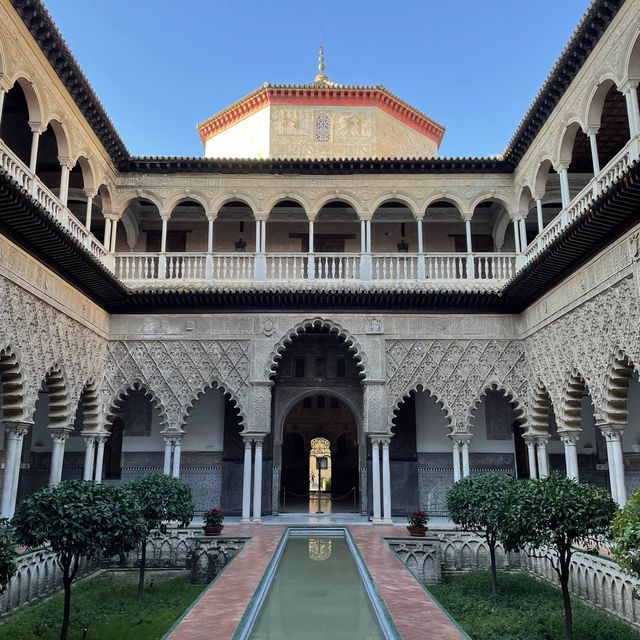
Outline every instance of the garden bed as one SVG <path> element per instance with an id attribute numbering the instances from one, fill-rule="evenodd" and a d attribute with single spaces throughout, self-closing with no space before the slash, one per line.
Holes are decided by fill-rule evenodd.
<path id="1" fill-rule="evenodd" d="M 138 572 L 106 572 L 79 582 L 72 587 L 71 616 L 69 640 L 82 639 L 85 625 L 89 628 L 88 637 L 92 640 L 113 640 L 117 638 L 134 638 L 138 640 L 157 640 L 163 636 L 183 612 L 204 589 L 206 585 L 192 585 L 181 575 L 176 578 L 176 572 L 150 571 L 147 575 L 144 599 L 141 603 L 136 598 Z M 0 637 L 15 640 L 58 640 L 63 609 L 63 593 L 57 593 L 49 599 L 23 607 L 0 621 Z"/>
<path id="2" fill-rule="evenodd" d="M 473 640 L 564 640 L 563 606 L 560 590 L 523 572 L 498 573 L 499 596 L 492 597 L 489 571 L 474 571 L 466 573 L 444 575 L 441 584 L 428 586 L 429 590 Z M 640 631 L 603 611 L 592 608 L 574 599 L 572 603 L 574 616 L 574 640 L 640 640 Z"/>

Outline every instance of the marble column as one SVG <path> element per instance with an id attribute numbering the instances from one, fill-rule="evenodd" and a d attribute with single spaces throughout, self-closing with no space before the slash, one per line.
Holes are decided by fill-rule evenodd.
<path id="1" fill-rule="evenodd" d="M 521 241 L 521 248 L 524 253 L 528 245 L 526 229 L 526 222 L 523 216 L 519 221 Z"/>
<path id="2" fill-rule="evenodd" d="M 111 253 L 114 253 L 116 250 L 117 232 L 118 222 L 118 218 L 114 218 L 111 229 L 110 247 L 108 248 Z"/>
<path id="3" fill-rule="evenodd" d="M 624 473 L 624 462 L 621 439 L 624 425 L 611 425 L 607 423 L 598 424 L 602 434 L 605 438 L 607 449 L 607 457 L 612 498 L 622 507 L 626 504 L 626 487 Z"/>
<path id="4" fill-rule="evenodd" d="M 45 129 L 39 124 L 35 125 L 30 123 L 32 134 L 32 138 L 30 154 L 30 158 L 29 167 L 30 171 L 34 174 L 36 173 L 38 152 L 39 142 L 41 135 Z"/>
<path id="5" fill-rule="evenodd" d="M 513 218 L 514 235 L 515 249 L 516 253 L 521 253 L 522 249 L 521 247 L 520 236 L 519 224 L 518 219 Z"/>
<path id="6" fill-rule="evenodd" d="M 262 446 L 263 442 L 262 437 L 257 437 L 253 439 L 255 446 L 253 484 L 253 515 L 252 522 L 261 522 L 262 494 Z"/>
<path id="7" fill-rule="evenodd" d="M 569 182 L 568 173 L 568 163 L 563 163 L 558 166 L 558 172 L 560 181 L 561 195 L 562 208 L 566 209 L 569 204 L 571 199 L 570 194 Z"/>
<path id="8" fill-rule="evenodd" d="M 538 476 L 537 464 L 536 455 L 536 446 L 535 437 L 529 434 L 525 434 L 523 438 L 526 444 L 528 457 L 529 475 L 530 479 L 536 479 Z"/>
<path id="9" fill-rule="evenodd" d="M 251 438 L 247 437 L 244 440 L 244 455 L 243 478 L 242 517 L 241 522 L 250 522 L 250 513 L 252 466 L 252 442 Z"/>
<path id="10" fill-rule="evenodd" d="M 4 100 L 6 93 L 6 89 L 5 91 L 4 87 L 0 87 L 0 124 L 1 126 L 3 111 Z"/>
<path id="11" fill-rule="evenodd" d="M 458 482 L 461 478 L 460 451 L 460 443 L 456 438 L 452 439 L 453 453 L 453 464 L 454 482 Z"/>
<path id="12" fill-rule="evenodd" d="M 640 133 L 640 111 L 638 103 L 637 89 L 638 83 L 637 79 L 632 81 L 628 81 L 622 86 L 621 90 L 625 97 L 626 102 L 628 119 L 630 132 L 630 137 L 633 137 L 639 133 Z"/>
<path id="13" fill-rule="evenodd" d="M 175 478 L 180 478 L 181 450 L 181 437 L 175 437 L 174 440 L 173 451 L 173 455 L 172 476 Z"/>
<path id="14" fill-rule="evenodd" d="M 85 193 L 87 196 L 87 201 L 85 217 L 85 226 L 88 231 L 91 231 L 92 213 L 93 199 L 94 195 L 91 193 Z"/>
<path id="15" fill-rule="evenodd" d="M 372 450 L 372 494 L 373 506 L 373 523 L 378 524 L 382 523 L 381 512 L 380 479 L 380 463 L 379 440 L 376 438 L 372 438 L 371 442 Z"/>
<path id="16" fill-rule="evenodd" d="M 469 440 L 470 436 L 466 436 L 461 439 L 462 468 L 462 476 L 467 478 L 470 474 L 470 467 L 469 444 Z"/>
<path id="17" fill-rule="evenodd" d="M 171 475 L 171 462 L 173 443 L 173 438 L 169 437 L 164 437 L 165 446 L 164 450 L 164 454 L 163 475 Z"/>
<path id="18" fill-rule="evenodd" d="M 88 481 L 93 479 L 95 455 L 95 436 L 91 435 L 92 436 L 84 436 L 85 448 L 85 456 L 83 472 L 83 480 Z"/>
<path id="19" fill-rule="evenodd" d="M 103 245 L 106 250 L 109 250 L 111 238 L 111 218 L 108 216 L 104 216 L 105 220 L 104 234 L 103 239 Z"/>
<path id="20" fill-rule="evenodd" d="M 389 456 L 390 441 L 389 437 L 382 440 L 382 474 L 383 496 L 383 522 L 386 524 L 392 524 L 391 509 L 391 486 L 390 463 L 390 454 Z"/>
<path id="21" fill-rule="evenodd" d="M 541 479 L 546 478 L 549 474 L 549 468 L 547 443 L 550 438 L 550 435 L 536 436 L 539 478 Z"/>
<path id="22" fill-rule="evenodd" d="M 597 144 L 597 135 L 598 129 L 588 129 L 586 133 L 589 139 L 592 161 L 593 171 L 595 177 L 600 173 L 600 166 L 598 149 Z"/>
<path id="23" fill-rule="evenodd" d="M 102 478 L 104 455 L 104 447 L 109 436 L 107 433 L 102 435 L 98 436 L 96 440 L 97 444 L 96 456 L 95 471 L 95 482 L 99 484 L 102 482 Z"/>
<path id="24" fill-rule="evenodd" d="M 61 166 L 61 177 L 59 191 L 59 199 L 63 207 L 67 207 L 68 200 L 69 178 L 71 168 L 69 165 L 69 158 L 59 158 Z"/>
<path id="25" fill-rule="evenodd" d="M 55 486 L 61 482 L 63 468 L 65 444 L 69 434 L 68 430 L 61 430 L 59 431 L 53 431 L 51 434 L 53 445 L 51 459 L 49 481 L 49 486 Z"/>
<path id="26" fill-rule="evenodd" d="M 3 517 L 9 518 L 13 516 L 15 509 L 21 464 L 22 448 L 24 437 L 28 431 L 30 424 L 25 422 L 13 422 L 5 421 L 5 431 L 7 438 L 7 449 L 5 453 L 5 467 L 3 477 L 3 486 L 1 502 L 1 513 Z"/>
<path id="27" fill-rule="evenodd" d="M 543 210 L 542 205 L 542 201 L 540 198 L 536 198 L 535 202 L 536 202 L 537 221 L 538 227 L 538 233 L 542 233 L 544 229 Z"/>
<path id="28" fill-rule="evenodd" d="M 566 473 L 568 477 L 576 480 L 579 478 L 578 467 L 577 449 L 576 447 L 579 435 L 575 433 L 568 433 L 566 432 L 559 435 L 564 445 L 566 466 Z"/>

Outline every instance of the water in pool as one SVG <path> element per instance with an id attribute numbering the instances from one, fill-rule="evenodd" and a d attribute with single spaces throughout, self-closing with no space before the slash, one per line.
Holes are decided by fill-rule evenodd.
<path id="1" fill-rule="evenodd" d="M 288 540 L 265 602 L 251 635 L 251 640 L 382 640 L 384 639 L 350 550 L 344 538 L 292 538 Z"/>

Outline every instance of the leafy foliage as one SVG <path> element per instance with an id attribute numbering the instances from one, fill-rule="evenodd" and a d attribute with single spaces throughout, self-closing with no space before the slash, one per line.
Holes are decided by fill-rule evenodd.
<path id="1" fill-rule="evenodd" d="M 640 491 L 636 491 L 631 497 L 625 507 L 618 512 L 613 522 L 612 528 L 613 542 L 611 549 L 613 556 L 622 568 L 636 577 L 640 579 Z"/>
<path id="2" fill-rule="evenodd" d="M 589 484 L 581 484 L 574 480 L 558 474 L 553 474 L 541 480 L 531 480 L 517 484 L 517 490 L 509 492 L 505 497 L 503 515 L 500 523 L 501 539 L 507 550 L 525 550 L 531 554 L 543 549 L 550 550 L 556 559 L 552 562 L 560 580 L 565 608 L 565 639 L 572 640 L 572 613 L 568 587 L 570 567 L 574 544 L 598 544 L 608 532 L 617 508 L 614 502 L 605 490 Z"/>
<path id="3" fill-rule="evenodd" d="M 495 548 L 499 538 L 499 524 L 503 516 L 504 498 L 516 482 L 511 477 L 503 474 L 491 473 L 492 474 L 472 475 L 468 476 L 455 483 L 447 492 L 447 505 L 450 516 L 455 523 L 466 531 L 472 531 L 484 535 L 489 549 L 491 563 L 492 591 L 495 596 L 497 592 L 497 575 L 495 555 Z"/>
<path id="4" fill-rule="evenodd" d="M 502 595 L 495 597 L 491 596 L 485 586 L 488 578 L 487 571 L 475 571 L 444 577 L 440 585 L 429 585 L 429 590 L 474 640 L 561 640 L 563 636 L 563 608 L 558 595 L 558 589 L 552 585 L 521 572 L 504 572 L 501 576 Z M 640 640 L 640 632 L 614 616 L 579 602 L 574 603 L 575 613 L 574 640 Z"/>
<path id="5" fill-rule="evenodd" d="M 9 581 L 16 571 L 16 548 L 15 532 L 13 527 L 7 519 L 0 519 L 0 595 L 4 592 Z"/>
<path id="6" fill-rule="evenodd" d="M 177 520 L 181 526 L 188 526 L 192 519 L 195 508 L 190 487 L 178 478 L 161 474 L 149 474 L 138 478 L 126 486 L 139 503 L 145 523 L 146 531 L 142 546 L 138 593 L 138 598 L 142 599 L 144 591 L 144 579 L 146 560 L 146 542 L 152 531 L 159 530 L 164 533 L 168 522 Z"/>
<path id="7" fill-rule="evenodd" d="M 19 506 L 13 521 L 19 542 L 31 548 L 47 545 L 57 554 L 57 561 L 62 570 L 65 595 L 63 620 L 60 638 L 65 640 L 68 630 L 71 592 L 71 584 L 77 573 L 81 557 L 89 559 L 105 555 L 109 556 L 127 552 L 135 548 L 145 534 L 145 527 L 138 504 L 131 493 L 119 487 L 78 480 L 63 482 L 56 486 L 42 489 L 23 501 Z"/>
<path id="8" fill-rule="evenodd" d="M 224 522 L 224 514 L 219 508 L 213 508 L 203 514 L 203 521 L 206 526 L 222 526 Z"/>

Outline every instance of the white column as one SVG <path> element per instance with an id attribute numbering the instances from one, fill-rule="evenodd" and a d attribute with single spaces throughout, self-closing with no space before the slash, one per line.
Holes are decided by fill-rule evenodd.
<path id="1" fill-rule="evenodd" d="M 87 202 L 85 220 L 85 227 L 89 232 L 91 228 L 92 217 L 92 213 L 93 195 L 87 195 Z"/>
<path id="2" fill-rule="evenodd" d="M 526 228 L 526 222 L 523 216 L 519 221 L 521 240 L 521 247 L 522 251 L 525 251 L 528 245 L 527 239 Z"/>
<path id="3" fill-rule="evenodd" d="M 460 444 L 458 440 L 454 439 L 452 440 L 453 446 L 453 464 L 454 482 L 458 482 L 461 478 L 460 453 Z"/>
<path id="4" fill-rule="evenodd" d="M 1 126 L 3 109 L 4 99 L 6 92 L 4 88 L 0 86 L 0 124 Z"/>
<path id="5" fill-rule="evenodd" d="M 559 166 L 559 170 L 558 172 L 560 181 L 561 195 L 561 199 L 563 210 L 569 205 L 571 199 L 570 194 L 569 182 L 568 175 L 568 165 L 563 163 Z"/>
<path id="6" fill-rule="evenodd" d="M 513 219 L 514 234 L 515 246 L 516 253 L 521 253 L 520 233 L 519 228 L 519 224 L 517 219 Z"/>
<path id="7" fill-rule="evenodd" d="M 418 249 L 418 253 L 420 254 L 424 253 L 424 249 L 423 226 L 423 218 L 418 218 L 417 221 L 417 231 Z"/>
<path id="8" fill-rule="evenodd" d="M 640 112 L 638 104 L 637 88 L 638 82 L 636 81 L 628 81 L 623 87 L 623 91 L 626 101 L 630 134 L 631 138 L 640 133 Z"/>
<path id="9" fill-rule="evenodd" d="M 539 436 L 536 438 L 538 450 L 537 449 L 539 477 L 541 480 L 549 475 L 549 466 L 548 459 L 547 442 L 550 438 L 550 436 Z"/>
<path id="10" fill-rule="evenodd" d="M 465 218 L 465 220 L 466 247 L 467 253 L 472 254 L 472 238 L 470 220 Z"/>
<path id="11" fill-rule="evenodd" d="M 313 254 L 314 250 L 314 220 L 308 220 L 308 252 Z"/>
<path id="12" fill-rule="evenodd" d="M 418 247 L 418 259 L 417 274 L 419 279 L 424 279 L 426 276 L 426 267 L 424 253 L 423 219 L 418 217 L 417 221 Z"/>
<path id="13" fill-rule="evenodd" d="M 250 522 L 250 508 L 252 468 L 252 440 L 249 438 L 244 438 L 244 455 L 243 478 L 242 518 L 242 522 Z"/>
<path id="14" fill-rule="evenodd" d="M 617 485 L 617 479 L 614 467 L 614 456 L 612 446 L 612 442 L 608 432 L 603 429 L 602 431 L 605 438 L 607 453 L 608 471 L 609 473 L 610 489 L 612 499 L 617 503 L 618 502 Z"/>
<path id="15" fill-rule="evenodd" d="M 371 224 L 371 220 L 366 220 L 366 252 L 371 254 L 372 250 L 372 243 Z"/>
<path id="16" fill-rule="evenodd" d="M 381 516 L 380 475 L 380 464 L 379 443 L 379 439 L 372 439 L 372 482 L 373 518 L 373 523 L 378 524 L 382 522 Z"/>
<path id="17" fill-rule="evenodd" d="M 83 472 L 83 480 L 88 481 L 93 479 L 95 452 L 95 436 L 86 436 L 84 440 L 86 448 L 85 451 L 85 456 Z"/>
<path id="18" fill-rule="evenodd" d="M 387 524 L 392 524 L 391 509 L 391 489 L 390 466 L 390 460 L 389 451 L 390 443 L 388 438 L 385 438 L 382 442 L 382 470 L 383 492 L 383 522 Z"/>
<path id="19" fill-rule="evenodd" d="M 314 243 L 314 220 L 310 219 L 308 222 L 308 248 L 307 271 L 307 279 L 315 279 L 315 272 Z"/>
<path id="20" fill-rule="evenodd" d="M 68 200 L 69 176 L 70 170 L 68 158 L 64 158 L 60 160 L 61 168 L 61 176 L 59 194 L 59 199 L 62 205 L 66 208 Z"/>
<path id="21" fill-rule="evenodd" d="M 212 253 L 213 251 L 213 246 L 214 218 L 208 218 L 208 227 L 207 248 L 207 252 Z"/>
<path id="22" fill-rule="evenodd" d="M 105 217 L 105 224 L 104 233 L 103 246 L 108 250 L 110 246 L 111 225 L 111 221 L 110 217 Z"/>
<path id="23" fill-rule="evenodd" d="M 612 447 L 613 459 L 615 463 L 615 470 L 617 493 L 617 501 L 620 506 L 624 507 L 627 501 L 626 486 L 625 479 L 624 462 L 621 439 L 621 433 L 619 431 L 612 436 Z"/>
<path id="24" fill-rule="evenodd" d="M 181 437 L 176 437 L 174 441 L 174 452 L 173 457 L 172 476 L 175 478 L 180 478 L 181 448 Z"/>
<path id="25" fill-rule="evenodd" d="M 11 494 L 11 502 L 12 516 L 15 511 L 21 466 L 22 452 L 24 437 L 28 432 L 29 428 L 31 425 L 27 423 L 18 423 L 14 428 L 17 433 L 17 438 L 15 456 L 15 463 L 13 471 L 13 476 L 11 480 L 12 485 Z"/>
<path id="26" fill-rule="evenodd" d="M 167 232 L 168 222 L 168 217 L 162 217 L 161 240 L 161 253 L 166 253 Z"/>
<path id="27" fill-rule="evenodd" d="M 103 435 L 97 437 L 97 450 L 96 454 L 95 475 L 95 482 L 99 484 L 102 482 L 102 478 L 104 455 L 104 447 L 108 437 L 109 436 Z"/>
<path id="28" fill-rule="evenodd" d="M 164 439 L 165 445 L 164 454 L 163 475 L 171 475 L 171 460 L 173 444 L 173 438 L 165 437 Z"/>
<path id="29" fill-rule="evenodd" d="M 253 522 L 261 522 L 262 491 L 262 438 L 259 437 L 254 440 L 255 444 L 254 473 L 253 496 Z"/>
<path id="30" fill-rule="evenodd" d="M 538 222 L 538 233 L 542 233 L 544 227 L 543 212 L 542 205 L 542 201 L 540 198 L 536 198 L 537 224 Z"/>
<path id="31" fill-rule="evenodd" d="M 568 434 L 561 434 L 560 436 L 565 448 L 566 473 L 569 478 L 578 479 L 579 475 L 578 470 L 578 463 L 576 443 L 578 439 L 578 435 Z"/>
<path id="32" fill-rule="evenodd" d="M 266 220 L 262 220 L 261 223 L 262 227 L 261 234 L 261 253 L 266 253 Z"/>
<path id="33" fill-rule="evenodd" d="M 261 221 L 256 219 L 255 224 L 255 252 L 260 254 L 261 248 Z"/>
<path id="34" fill-rule="evenodd" d="M 461 445 L 462 457 L 462 469 L 463 477 L 468 477 L 470 474 L 470 468 L 469 447 L 469 443 L 468 439 L 463 440 Z"/>
<path id="35" fill-rule="evenodd" d="M 42 132 L 41 127 L 32 127 L 32 141 L 31 146 L 29 168 L 34 175 L 36 171 L 38 152 L 39 142 L 40 136 Z"/>
<path id="36" fill-rule="evenodd" d="M 111 253 L 115 252 L 116 248 L 117 230 L 118 220 L 117 218 L 113 220 L 111 230 L 111 234 L 110 245 L 111 245 L 109 249 Z"/>
<path id="37" fill-rule="evenodd" d="M 53 442 L 49 481 L 49 486 L 55 486 L 60 483 L 62 477 L 65 443 L 68 436 L 68 432 L 53 432 L 51 435 Z"/>
<path id="38" fill-rule="evenodd" d="M 20 466 L 20 462 L 17 450 L 18 448 L 18 431 L 6 425 L 7 441 L 7 448 L 5 454 L 5 466 L 3 476 L 3 484 L 1 508 L 2 516 L 6 518 L 12 517 L 16 504 L 11 502 L 12 494 L 12 490 L 14 482 L 15 468 Z"/>
<path id="39" fill-rule="evenodd" d="M 366 238 L 366 221 L 361 219 L 360 224 L 360 242 L 361 246 L 360 251 L 362 253 L 366 253 L 366 245 L 367 247 Z"/>
<path id="40" fill-rule="evenodd" d="M 536 455 L 536 445 L 534 437 L 530 435 L 525 435 L 523 438 L 525 441 L 527 448 L 528 460 L 529 472 L 529 476 L 532 480 L 538 477 Z"/>
<path id="41" fill-rule="evenodd" d="M 593 170 L 594 176 L 598 175 L 600 171 L 600 165 L 598 149 L 597 144 L 597 129 L 590 129 L 586 132 L 589 139 L 592 161 Z"/>

